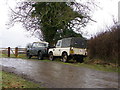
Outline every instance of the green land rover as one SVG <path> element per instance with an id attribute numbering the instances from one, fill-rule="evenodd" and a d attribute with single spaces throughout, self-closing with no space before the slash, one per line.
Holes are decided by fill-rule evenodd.
<path id="1" fill-rule="evenodd" d="M 40 59 L 44 59 L 42 58 L 48 54 L 48 42 L 44 42 L 40 41 L 42 42 L 34 42 L 31 44 L 27 45 L 27 49 L 26 54 L 28 58 L 31 58 L 33 56 L 37 56 L 39 60 Z"/>

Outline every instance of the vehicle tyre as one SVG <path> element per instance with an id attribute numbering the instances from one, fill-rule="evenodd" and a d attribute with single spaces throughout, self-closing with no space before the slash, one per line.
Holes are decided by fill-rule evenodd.
<path id="1" fill-rule="evenodd" d="M 53 61 L 54 59 L 53 53 L 49 53 L 49 60 Z"/>
<path id="2" fill-rule="evenodd" d="M 28 51 L 26 55 L 29 60 L 32 56 L 32 54 L 31 56 L 29 52 Z"/>
<path id="3" fill-rule="evenodd" d="M 39 52 L 38 55 L 38 59 L 41 60 L 43 59 L 43 56 L 41 52 Z"/>
<path id="4" fill-rule="evenodd" d="M 68 57 L 67 53 L 63 53 L 62 56 L 62 61 L 64 62 L 68 62 Z"/>

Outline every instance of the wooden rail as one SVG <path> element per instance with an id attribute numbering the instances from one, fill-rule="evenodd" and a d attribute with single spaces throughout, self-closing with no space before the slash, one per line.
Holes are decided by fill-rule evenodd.
<path id="1" fill-rule="evenodd" d="M 4 54 L 8 56 L 6 57 L 10 57 L 12 53 L 15 57 L 18 57 L 19 54 L 26 54 L 26 48 L 21 48 L 15 47 L 17 48 L 13 48 L 7 47 L 9 48 L 0 48 L 1 54 Z"/>

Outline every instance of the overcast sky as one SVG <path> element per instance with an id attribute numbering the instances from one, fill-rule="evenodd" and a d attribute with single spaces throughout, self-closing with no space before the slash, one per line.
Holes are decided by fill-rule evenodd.
<path id="1" fill-rule="evenodd" d="M 15 0 L 1 0 L 0 7 L 0 47 L 25 47 L 27 43 L 30 43 L 35 41 L 39 41 L 38 39 L 33 37 L 29 37 L 29 32 L 27 32 L 23 27 L 22 29 L 22 25 L 18 23 L 14 25 L 15 26 L 9 29 L 8 30 L 6 25 L 5 25 L 9 20 L 9 14 L 8 9 L 9 11 L 8 5 L 12 8 L 14 8 L 16 3 L 15 4 Z M 95 35 L 100 32 L 102 32 L 105 27 L 108 26 L 112 25 L 113 23 L 113 15 L 115 19 L 118 20 L 118 1 L 120 1 L 120 0 L 98 0 L 98 4 L 100 8 L 97 8 L 93 14 L 93 18 L 91 19 L 98 21 L 95 23 L 96 22 L 90 23 L 89 23 L 87 27 L 84 29 L 84 36 L 88 38 L 90 38 L 90 37 Z M 85 33 L 86 31 L 88 34 Z M 76 0 L 78 1 L 80 0 Z"/>

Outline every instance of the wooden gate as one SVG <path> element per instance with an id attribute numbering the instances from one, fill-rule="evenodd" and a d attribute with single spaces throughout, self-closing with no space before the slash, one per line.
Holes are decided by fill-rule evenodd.
<path id="1" fill-rule="evenodd" d="M 15 56 L 16 57 L 18 57 L 19 54 L 26 54 L 26 48 L 21 48 L 15 47 L 17 48 L 13 48 L 7 47 L 9 48 L 0 48 L 1 54 L 3 54 L 7 56 L 7 57 L 11 57 L 11 54 Z"/>

